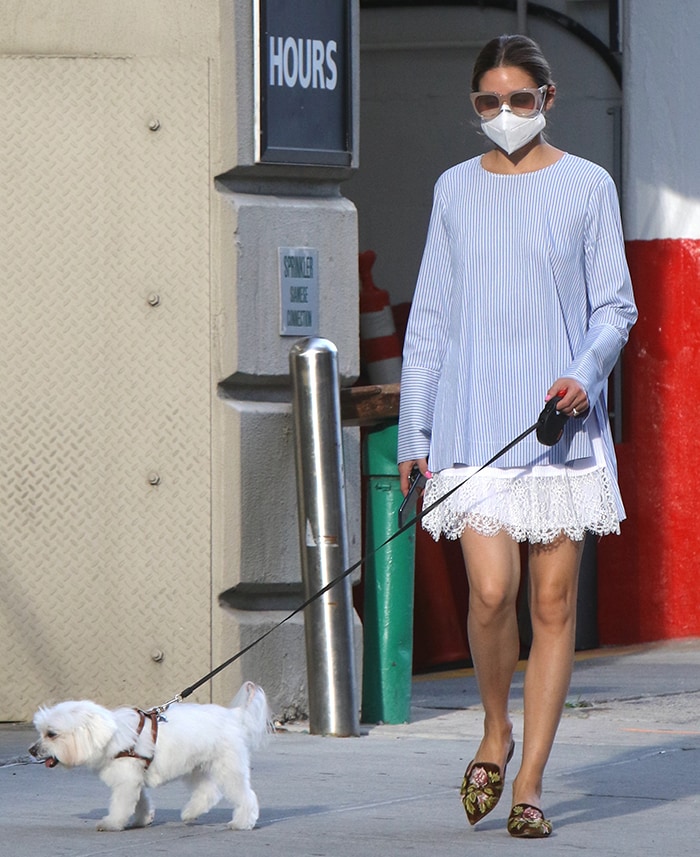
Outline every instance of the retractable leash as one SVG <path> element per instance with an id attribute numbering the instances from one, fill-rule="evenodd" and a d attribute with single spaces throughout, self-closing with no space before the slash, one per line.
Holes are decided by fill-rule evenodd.
<path id="1" fill-rule="evenodd" d="M 540 414 L 537 421 L 505 446 L 465 479 L 428 506 L 412 517 L 377 547 L 346 569 L 264 633 L 206 675 L 164 704 L 151 709 L 145 714 L 154 713 L 161 714 L 173 704 L 180 702 L 188 697 L 201 686 L 209 681 L 318 599 L 364 564 L 369 559 L 418 522 L 480 472 L 492 464 L 529 435 L 536 430 L 538 439 L 543 445 L 554 446 L 562 436 L 564 426 L 569 417 L 555 408 L 565 391 L 560 391 L 556 396 L 549 400 Z"/>

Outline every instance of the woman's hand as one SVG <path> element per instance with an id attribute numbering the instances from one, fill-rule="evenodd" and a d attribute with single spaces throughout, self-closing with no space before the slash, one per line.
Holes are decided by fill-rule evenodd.
<path id="1" fill-rule="evenodd" d="M 545 402 L 557 395 L 562 397 L 557 406 L 557 410 L 571 416 L 576 417 L 580 416 L 589 409 L 589 403 L 586 391 L 579 382 L 572 378 L 563 377 L 556 380 L 548 390 Z"/>
<path id="2" fill-rule="evenodd" d="M 427 458 L 419 459 L 401 462 L 398 466 L 400 478 L 400 485 L 402 493 L 405 497 L 408 492 L 410 479 L 409 481 L 410 474 L 414 466 L 418 466 L 421 473 L 429 477 L 429 472 L 427 466 Z"/>

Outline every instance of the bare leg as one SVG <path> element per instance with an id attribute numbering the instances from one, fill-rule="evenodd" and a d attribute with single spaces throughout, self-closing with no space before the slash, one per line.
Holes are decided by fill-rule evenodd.
<path id="1" fill-rule="evenodd" d="M 575 638 L 576 604 L 579 569 L 583 542 L 574 542 L 563 536 L 551 545 L 534 544 L 530 548 L 530 608 L 533 632 L 533 640 L 526 671 L 524 690 L 524 728 L 522 765 L 513 783 L 513 803 L 527 803 L 540 806 L 544 770 L 551 751 L 571 679 Z"/>
<path id="2" fill-rule="evenodd" d="M 483 536 L 467 528 L 460 539 L 470 587 L 468 625 L 469 642 L 484 712 L 484 736 L 475 757 L 477 761 L 495 763 L 503 771 L 511 741 L 512 725 L 508 710 L 510 686 L 519 656 L 519 639 L 516 611 L 516 602 L 520 577 L 520 560 L 518 544 L 502 531 L 493 537 Z"/>

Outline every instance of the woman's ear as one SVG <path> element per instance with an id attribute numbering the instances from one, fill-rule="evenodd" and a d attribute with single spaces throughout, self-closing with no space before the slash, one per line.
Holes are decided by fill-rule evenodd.
<path id="1" fill-rule="evenodd" d="M 555 99 L 556 93 L 556 86 L 552 83 L 548 88 L 547 92 L 545 96 L 544 110 L 547 111 L 552 108 Z"/>

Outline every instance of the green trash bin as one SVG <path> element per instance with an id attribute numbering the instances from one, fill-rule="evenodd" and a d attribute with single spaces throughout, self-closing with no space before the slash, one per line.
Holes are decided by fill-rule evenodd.
<path id="1" fill-rule="evenodd" d="M 362 721 L 366 723 L 405 723 L 410 717 L 412 672 L 415 527 L 396 538 L 376 553 L 371 553 L 398 529 L 398 509 L 403 499 L 396 461 L 398 434 L 398 425 L 393 424 L 368 430 L 363 445 L 363 473 L 366 479 L 365 551 L 368 556 L 364 570 L 364 633 Z"/>

